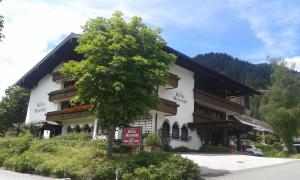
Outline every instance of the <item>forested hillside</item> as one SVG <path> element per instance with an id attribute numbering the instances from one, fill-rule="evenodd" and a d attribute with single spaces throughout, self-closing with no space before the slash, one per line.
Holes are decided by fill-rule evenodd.
<path id="1" fill-rule="evenodd" d="M 270 76 L 272 72 L 271 65 L 266 63 L 258 64 L 253 64 L 233 57 L 227 54 L 223 53 L 209 53 L 205 54 L 197 55 L 194 59 L 198 62 L 209 67 L 226 75 L 230 77 L 254 88 L 259 90 L 262 89 L 267 89 L 267 86 L 270 85 Z"/>

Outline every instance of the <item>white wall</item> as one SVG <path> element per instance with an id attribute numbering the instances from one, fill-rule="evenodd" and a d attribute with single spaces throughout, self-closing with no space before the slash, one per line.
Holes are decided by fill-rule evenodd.
<path id="1" fill-rule="evenodd" d="M 31 123 L 35 123 L 40 121 L 44 121 L 47 119 L 46 118 L 45 114 L 50 111 L 55 111 L 60 109 L 60 104 L 58 103 L 50 102 L 48 93 L 52 91 L 58 90 L 62 88 L 62 83 L 58 82 L 53 82 L 52 79 L 52 74 L 48 74 L 39 81 L 37 86 L 32 89 L 31 90 L 30 97 L 27 114 L 25 124 Z"/>
<path id="2" fill-rule="evenodd" d="M 178 123 L 180 130 L 180 134 L 182 125 L 187 125 L 188 122 L 193 122 L 194 102 L 194 95 L 193 91 L 194 87 L 194 73 L 181 67 L 177 65 L 173 65 L 169 71 L 174 74 L 175 74 L 181 78 L 178 83 L 178 87 L 173 89 L 167 89 L 164 87 L 159 88 L 159 97 L 169 100 L 174 101 L 180 106 L 177 109 L 177 116 L 169 116 L 163 117 L 165 116 L 160 115 L 158 119 L 158 129 L 161 127 L 164 120 L 168 120 L 170 123 L 170 132 L 172 128 L 172 125 L 176 122 Z M 175 140 L 171 140 L 171 147 L 185 146 L 191 149 L 198 149 L 201 145 L 201 141 L 199 137 L 196 132 L 197 131 L 192 131 L 188 128 L 188 136 L 192 136 L 192 139 L 187 141 Z"/>

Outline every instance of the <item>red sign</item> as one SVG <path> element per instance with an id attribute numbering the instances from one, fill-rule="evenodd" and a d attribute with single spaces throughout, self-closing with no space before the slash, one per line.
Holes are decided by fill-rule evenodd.
<path id="1" fill-rule="evenodd" d="M 123 145 L 139 145 L 141 141 L 142 135 L 142 127 L 131 127 L 129 128 L 125 128 L 123 129 L 122 142 Z"/>

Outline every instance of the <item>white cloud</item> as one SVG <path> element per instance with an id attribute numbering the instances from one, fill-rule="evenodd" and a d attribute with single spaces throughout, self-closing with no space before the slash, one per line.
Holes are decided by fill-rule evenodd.
<path id="1" fill-rule="evenodd" d="M 296 53 L 299 49 L 298 42 L 299 38 L 299 31 L 300 17 L 300 9 L 294 4 L 287 1 L 282 0 L 266 1 L 252 0 L 244 1 L 234 0 L 230 0 L 232 8 L 237 12 L 237 16 L 247 21 L 255 36 L 260 39 L 264 46 L 259 46 L 255 51 L 248 55 L 250 57 L 263 57 L 267 55 L 276 56 L 290 56 Z"/>
<path id="2" fill-rule="evenodd" d="M 212 1 L 208 3 L 203 3 L 193 2 L 189 3 L 179 0 L 172 1 L 148 0 L 111 0 L 71 1 L 63 1 L 58 3 L 34 0 L 18 0 L 12 1 L 4 0 L 0 5 L 0 12 L 5 18 L 5 26 L 3 32 L 6 37 L 0 45 L 0 99 L 4 94 L 4 89 L 13 84 L 42 58 L 48 53 L 49 49 L 47 49 L 49 42 L 60 42 L 62 35 L 66 35 L 71 32 L 80 33 L 81 31 L 80 26 L 84 24 L 87 19 L 102 16 L 106 17 L 110 16 L 113 11 L 118 10 L 123 11 L 125 15 L 130 17 L 134 15 L 140 16 L 148 23 L 157 26 L 163 26 L 167 23 L 169 23 L 183 27 L 190 26 L 200 26 L 209 23 L 218 9 L 223 7 L 219 0 Z"/>
<path id="3" fill-rule="evenodd" d="M 294 56 L 296 57 L 289 58 L 285 58 L 284 61 L 287 62 L 290 67 L 293 67 L 294 65 L 295 70 L 299 72 L 300 72 L 300 56 Z"/>

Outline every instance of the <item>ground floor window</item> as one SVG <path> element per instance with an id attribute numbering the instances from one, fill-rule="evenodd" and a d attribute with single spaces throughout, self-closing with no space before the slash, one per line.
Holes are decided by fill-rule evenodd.
<path id="1" fill-rule="evenodd" d="M 184 140 L 188 140 L 188 130 L 186 126 L 184 124 L 181 129 L 181 139 Z"/>
<path id="2" fill-rule="evenodd" d="M 179 127 L 177 123 L 174 123 L 172 127 L 172 138 L 177 139 L 179 139 Z"/>
<path id="3" fill-rule="evenodd" d="M 165 137 L 169 137 L 170 130 L 170 126 L 168 122 L 166 120 L 163 124 L 162 129 L 162 136 Z"/>

